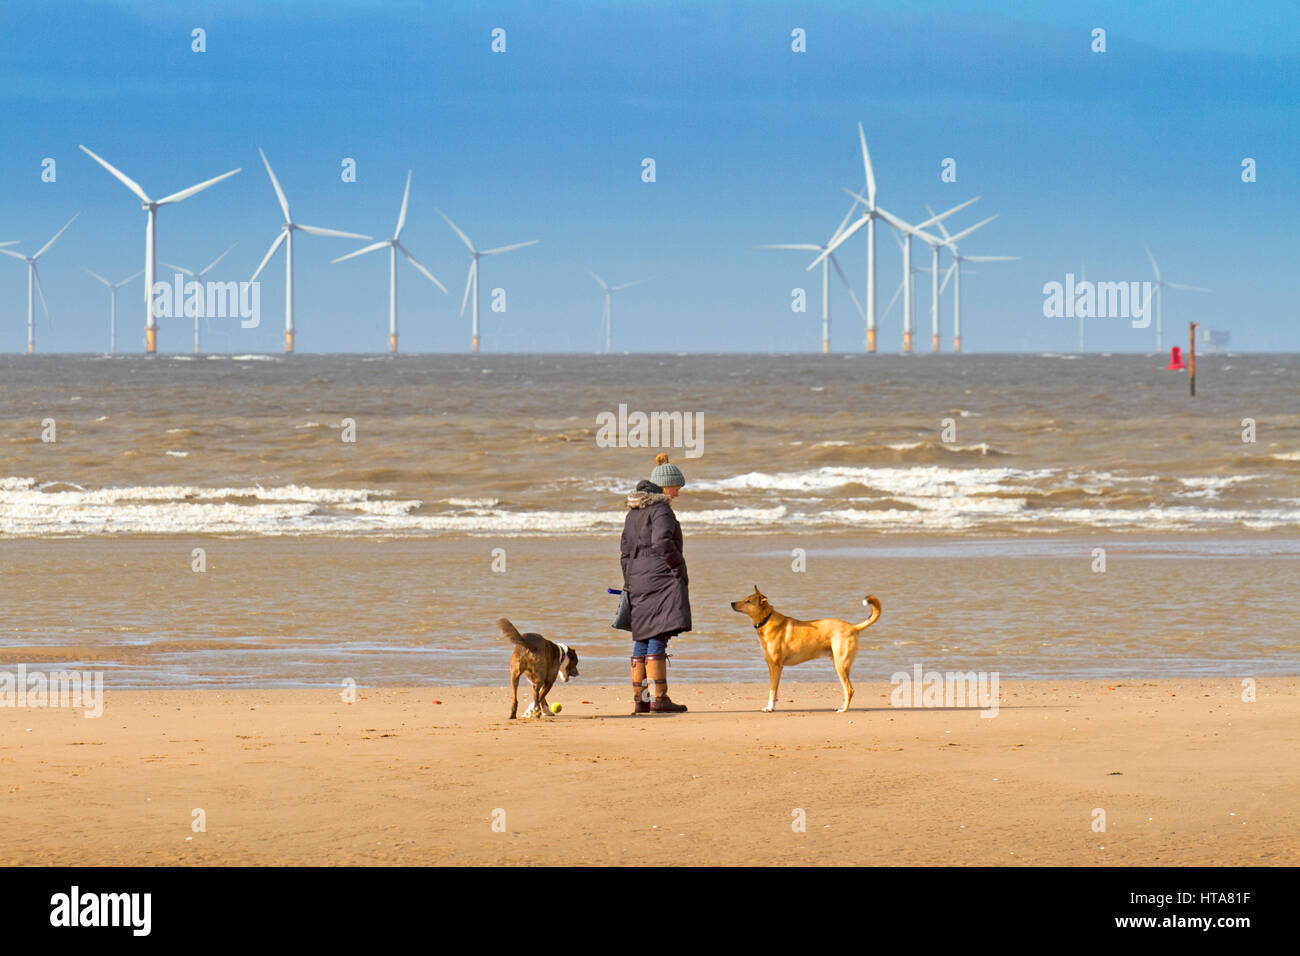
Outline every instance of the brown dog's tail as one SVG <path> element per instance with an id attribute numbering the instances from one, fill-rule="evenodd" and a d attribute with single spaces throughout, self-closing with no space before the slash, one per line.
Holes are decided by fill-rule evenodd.
<path id="1" fill-rule="evenodd" d="M 873 595 L 869 595 L 863 600 L 863 604 L 871 606 L 872 610 L 871 616 L 867 620 L 860 624 L 855 626 L 856 630 L 861 631 L 869 627 L 877 621 L 881 615 L 882 611 L 882 607 L 880 601 Z"/>
<path id="2" fill-rule="evenodd" d="M 495 621 L 503 636 L 515 644 L 522 646 L 527 646 L 524 641 L 523 637 L 513 624 L 508 619 L 502 618 Z"/>

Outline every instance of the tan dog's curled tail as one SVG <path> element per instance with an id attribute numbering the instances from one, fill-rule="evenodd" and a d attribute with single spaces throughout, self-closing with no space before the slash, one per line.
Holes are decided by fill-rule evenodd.
<path id="1" fill-rule="evenodd" d="M 873 595 L 869 595 L 863 599 L 863 605 L 869 605 L 872 609 L 871 616 L 864 622 L 855 626 L 856 630 L 861 631 L 869 627 L 877 621 L 881 615 L 882 611 L 882 607 L 880 601 Z"/>
<path id="2" fill-rule="evenodd" d="M 502 618 L 495 621 L 503 636 L 515 644 L 527 647 L 522 636 L 515 626 L 507 619 Z"/>

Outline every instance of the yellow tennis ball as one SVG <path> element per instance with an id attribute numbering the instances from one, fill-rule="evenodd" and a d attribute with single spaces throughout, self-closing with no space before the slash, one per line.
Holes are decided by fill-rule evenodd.
<path id="1" fill-rule="evenodd" d="M 557 714 L 561 712 L 563 706 L 557 702 L 551 705 L 551 711 L 553 714 Z"/>

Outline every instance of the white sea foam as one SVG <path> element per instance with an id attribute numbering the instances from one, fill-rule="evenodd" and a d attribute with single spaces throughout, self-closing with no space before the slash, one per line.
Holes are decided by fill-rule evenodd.
<path id="1" fill-rule="evenodd" d="M 693 484 L 697 489 L 725 491 L 747 490 L 777 492 L 827 492 L 854 484 L 858 484 L 892 495 L 947 496 L 1011 490 L 1002 485 L 1008 481 L 1031 481 L 1047 478 L 1054 474 L 1052 469 L 1028 470 L 1009 468 L 950 468 L 938 466 L 891 467 L 825 466 L 817 469 L 794 472 L 750 472 L 718 480 L 700 479 Z"/>
<path id="2" fill-rule="evenodd" d="M 684 527 L 697 531 L 742 533 L 788 529 L 960 532 L 1022 528 L 1057 532 L 1081 529 L 1166 531 L 1237 527 L 1265 529 L 1300 526 L 1300 502 L 1284 500 L 1253 508 L 1215 508 L 1208 501 L 1146 508 L 1029 507 L 1030 498 L 1063 487 L 1060 472 L 1050 470 L 928 468 L 826 468 L 779 474 L 751 473 L 720 481 L 698 481 L 723 499 L 698 508 L 684 501 L 677 512 Z M 205 488 L 185 484 L 86 489 L 63 481 L 16 477 L 0 478 L 0 533 L 26 537 L 121 534 L 222 534 L 254 536 L 404 534 L 578 535 L 614 533 L 624 522 L 622 492 L 610 495 L 609 508 L 572 510 L 503 508 L 496 498 L 450 498 L 427 507 L 418 499 L 397 497 L 390 489 L 318 488 L 302 485 Z M 1191 495 L 1250 479 L 1250 475 L 1181 479 Z M 852 498 L 828 498 L 827 492 L 856 482 L 869 492 Z M 1101 472 L 1092 478 L 1116 478 Z"/>

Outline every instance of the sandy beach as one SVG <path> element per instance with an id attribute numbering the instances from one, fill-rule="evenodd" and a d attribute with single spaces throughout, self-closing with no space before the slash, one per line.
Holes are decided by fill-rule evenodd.
<path id="1" fill-rule="evenodd" d="M 859 682 L 852 712 L 836 715 L 837 685 L 787 683 L 776 714 L 759 713 L 767 688 L 753 684 L 682 684 L 676 695 L 693 709 L 682 717 L 628 717 L 623 685 L 572 682 L 551 694 L 565 709 L 552 719 L 510 722 L 504 687 L 360 689 L 350 705 L 335 690 L 110 691 L 98 720 L 71 709 L 0 708 L 0 864 L 296 864 L 589 864 L 1296 865 L 1300 859 L 1300 678 L 1260 678 L 1254 702 L 1242 701 L 1242 680 L 1003 681 L 999 713 L 990 720 L 974 709 L 892 708 L 889 684 Z M 1106 811 L 1106 832 L 1093 831 L 1097 808 Z M 195 809 L 202 809 L 206 832 L 194 831 Z"/>

